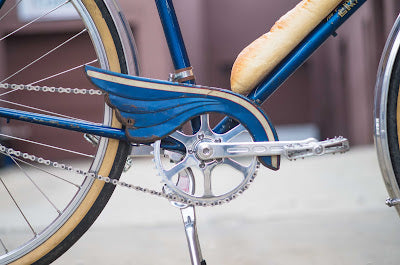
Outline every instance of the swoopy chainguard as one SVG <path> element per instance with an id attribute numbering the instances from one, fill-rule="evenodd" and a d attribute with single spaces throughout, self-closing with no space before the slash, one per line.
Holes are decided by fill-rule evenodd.
<path id="1" fill-rule="evenodd" d="M 179 128 L 186 122 L 202 114 L 216 112 L 230 116 L 246 127 L 255 141 L 278 141 L 278 137 L 271 123 L 261 109 L 244 97 L 227 90 L 200 86 L 189 85 L 125 75 L 89 66 L 86 66 L 86 72 L 91 81 L 100 89 L 106 92 L 107 102 L 111 107 L 115 109 L 119 120 L 125 127 L 126 135 L 130 141 L 138 143 L 149 143 L 163 138 Z M 279 169 L 280 156 L 259 157 L 260 162 L 267 167 L 275 170 Z"/>

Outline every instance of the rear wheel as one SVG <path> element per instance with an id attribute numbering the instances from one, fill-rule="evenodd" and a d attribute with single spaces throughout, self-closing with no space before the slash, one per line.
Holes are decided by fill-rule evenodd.
<path id="1" fill-rule="evenodd" d="M 92 144 L 85 140 L 83 134 L 14 121 L 8 123 L 3 118 L 0 122 L 0 142 L 3 147 L 0 162 L 3 166 L 0 170 L 0 208 L 2 219 L 0 223 L 0 264 L 17 263 L 23 264 L 42 263 L 50 263 L 71 247 L 92 224 L 105 206 L 113 191 L 115 186 L 60 168 L 60 164 L 88 171 L 95 172 L 104 177 L 119 178 L 129 151 L 129 143 L 111 139 L 98 139 L 91 137 Z M 14 33 L 5 18 L 1 22 L 2 38 L 0 42 L 7 48 L 7 64 L 1 78 L 0 105 L 4 107 L 79 119 L 89 120 L 115 127 L 121 127 L 112 110 L 105 106 L 103 96 L 83 95 L 71 93 L 38 92 L 27 90 L 4 89 L 7 83 L 57 87 L 90 88 L 90 84 L 85 79 L 82 66 L 88 63 L 111 71 L 133 74 L 137 73 L 133 47 L 130 37 L 113 1 L 101 0 L 74 0 L 63 3 L 55 9 L 58 13 L 43 11 L 44 17 L 39 19 L 39 23 L 30 25 Z M 22 51 L 27 50 L 33 42 L 37 44 L 39 52 L 24 52 L 25 63 L 17 55 L 22 52 L 17 48 L 22 45 Z M 10 154 L 9 148 L 27 153 L 26 157 Z M 72 19 L 66 22 L 58 21 L 57 16 L 71 15 Z M 69 30 L 64 34 L 54 34 L 54 28 L 65 28 Z M 46 160 L 57 163 L 58 167 L 46 165 Z M 29 160 L 34 156 L 43 158 L 41 162 Z M 7 9 L 7 5 L 15 4 L 10 1 L 1 10 Z M 45 46 L 49 46 L 48 50 L 42 51 Z M 18 26 L 28 24 L 17 22 Z M 15 20 L 10 12 L 10 19 Z M 65 7 L 69 9 L 60 12 Z M 28 22 L 34 18 L 27 18 Z"/>

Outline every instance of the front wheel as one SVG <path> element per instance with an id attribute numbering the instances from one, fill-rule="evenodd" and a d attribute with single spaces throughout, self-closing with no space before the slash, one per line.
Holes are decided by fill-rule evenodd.
<path id="1" fill-rule="evenodd" d="M 119 178 L 125 163 L 130 147 L 129 143 L 111 139 L 94 139 L 91 143 L 87 142 L 82 134 L 73 132 L 15 121 L 8 122 L 4 119 L 0 119 L 0 217 L 0 264 L 48 264 L 55 260 L 73 245 L 93 223 L 108 201 L 115 186 L 55 167 L 47 167 L 43 161 L 50 161 L 97 173 L 104 177 Z M 137 74 L 135 59 L 135 52 L 132 48 L 131 37 L 114 1 L 102 0 L 71 0 L 61 4 L 53 11 L 69 6 L 68 12 L 74 11 L 73 19 L 65 23 L 56 19 L 57 14 L 43 10 L 44 17 L 34 24 L 14 33 L 9 27 L 12 23 L 1 20 L 2 41 L 8 46 L 6 58 L 7 72 L 1 76 L 0 87 L 0 97 L 1 107 L 14 108 L 65 117 L 88 120 L 114 127 L 121 127 L 112 110 L 104 105 L 104 96 L 91 96 L 78 93 L 54 93 L 50 90 L 43 91 L 43 87 L 73 87 L 90 88 L 89 82 L 84 83 L 82 66 L 88 63 L 104 69 L 130 74 Z M 40 48 L 50 46 L 46 51 L 40 50 L 40 55 L 30 54 L 24 56 L 25 62 L 20 59 L 18 47 L 22 45 L 22 51 L 34 43 L 39 44 Z M 9 88 L 5 83 L 40 86 L 42 90 Z M 26 158 L 8 153 L 4 148 L 17 150 L 27 154 Z M 69 29 L 63 34 L 53 34 L 50 28 Z M 42 162 L 29 161 L 32 155 L 43 158 Z M 4 15 L 8 6 L 15 5 L 9 0 L 2 9 Z"/>
<path id="2" fill-rule="evenodd" d="M 400 106 L 400 16 L 399 16 L 394 25 L 385 47 L 380 64 L 375 95 L 375 142 L 377 150 L 379 162 L 384 181 L 390 197 L 387 203 L 391 206 L 392 201 L 400 198 Z M 400 204 L 395 205 L 398 212 L 400 215 Z"/>

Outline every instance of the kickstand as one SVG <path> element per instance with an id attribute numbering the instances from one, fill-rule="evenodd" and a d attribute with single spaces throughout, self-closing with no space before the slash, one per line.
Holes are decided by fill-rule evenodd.
<path id="1" fill-rule="evenodd" d="M 184 225 L 186 235 L 192 263 L 192 265 L 206 265 L 206 263 L 203 259 L 200 246 L 197 232 L 196 219 L 195 211 L 194 206 L 188 206 L 180 208 L 180 209 Z"/>
<path id="2" fill-rule="evenodd" d="M 181 213 L 188 245 L 190 254 L 191 261 L 192 265 L 206 265 L 206 261 L 203 259 L 199 242 L 197 230 L 195 209 L 194 206 L 176 202 L 170 202 L 174 207 L 179 208 Z M 192 171 L 190 169 L 186 169 L 186 170 L 179 172 L 178 177 L 177 186 L 189 194 L 194 194 L 195 190 L 195 183 Z"/>

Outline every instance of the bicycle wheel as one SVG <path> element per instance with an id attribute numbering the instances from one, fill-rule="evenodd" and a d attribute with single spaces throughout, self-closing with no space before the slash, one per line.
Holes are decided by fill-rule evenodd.
<path id="1" fill-rule="evenodd" d="M 34 125 L 16 121 L 8 122 L 1 118 L 0 127 L 1 158 L 0 179 L 0 209 L 1 213 L 0 230 L 0 264 L 46 264 L 53 261 L 71 247 L 92 224 L 105 206 L 113 191 L 115 186 L 64 169 L 58 165 L 67 165 L 87 171 L 96 172 L 104 177 L 119 178 L 125 163 L 130 144 L 111 139 L 98 139 L 91 137 L 92 144 L 85 140 L 82 134 L 44 126 Z M 71 4 L 74 10 L 73 20 L 67 21 L 68 32 L 64 34 L 54 34 L 54 27 L 60 28 L 63 22 L 54 20 L 51 12 L 43 11 L 44 17 L 39 19 L 39 25 L 30 25 L 14 33 L 5 20 L 0 21 L 8 25 L 2 29 L 4 37 L 0 41 L 5 43 L 7 53 L 16 55 L 7 57 L 7 70 L 0 83 L 5 87 L 4 83 L 37 85 L 42 87 L 39 92 L 28 90 L 10 90 L 0 91 L 0 102 L 2 106 L 79 119 L 85 119 L 115 127 L 121 127 L 111 109 L 105 106 L 103 96 L 84 95 L 68 93 L 43 92 L 43 85 L 59 87 L 71 85 L 77 87 L 90 88 L 89 82 L 83 83 L 84 75 L 82 67 L 86 62 L 100 67 L 121 73 L 137 74 L 135 51 L 130 33 L 114 1 L 102 0 L 72 0 L 61 4 L 52 11 Z M 22 64 L 17 55 L 22 52 L 16 49 L 21 42 L 25 50 L 32 42 L 39 46 L 39 56 L 25 52 L 23 57 L 28 61 Z M 26 157 L 10 154 L 9 148 L 27 153 Z M 44 158 L 40 162 L 28 160 L 33 156 Z M 43 51 L 43 46 L 52 46 L 47 51 Z M 52 167 L 46 166 L 46 160 L 51 161 Z M 71 57 L 77 57 L 77 61 L 70 62 Z M 85 51 L 75 55 L 77 50 Z M 52 55 L 60 59 L 51 59 Z M 75 18 L 80 18 L 79 24 Z"/>
<path id="2" fill-rule="evenodd" d="M 400 199 L 400 135 L 400 95 L 399 91 L 400 83 L 400 16 L 396 21 L 386 44 L 379 67 L 375 98 L 375 142 L 377 150 L 379 162 L 385 184 L 391 199 Z M 400 215 L 400 206 L 395 207 Z M 388 205 L 392 206 L 391 200 L 388 200 Z"/>

